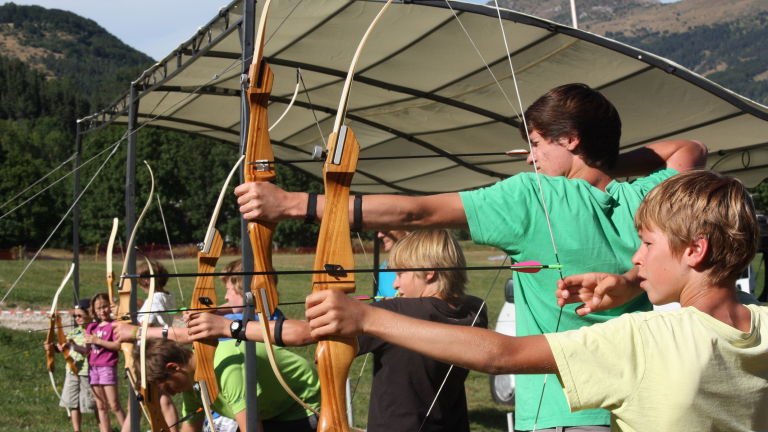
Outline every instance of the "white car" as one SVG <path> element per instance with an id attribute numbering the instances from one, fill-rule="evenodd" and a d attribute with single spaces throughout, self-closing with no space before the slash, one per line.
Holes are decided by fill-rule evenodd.
<path id="1" fill-rule="evenodd" d="M 510 336 L 516 336 L 516 324 L 514 300 L 514 286 L 513 279 L 509 278 L 505 285 L 505 297 L 506 301 L 500 313 L 496 326 L 495 331 Z M 507 374 L 505 375 L 490 375 L 490 390 L 493 400 L 498 404 L 511 406 L 515 405 L 515 378 L 513 374 Z M 755 278 L 755 274 L 751 264 L 748 268 L 743 271 L 741 278 L 736 283 L 737 288 L 754 296 L 756 283 Z M 674 310 L 680 308 L 679 303 L 670 303 L 670 304 L 659 306 L 654 306 L 654 310 Z"/>

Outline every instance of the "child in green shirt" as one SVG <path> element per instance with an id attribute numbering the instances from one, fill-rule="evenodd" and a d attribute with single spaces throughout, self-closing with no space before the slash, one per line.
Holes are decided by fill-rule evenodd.
<path id="1" fill-rule="evenodd" d="M 315 293 L 307 298 L 307 313 L 313 337 L 367 334 L 438 360 L 490 374 L 556 374 L 572 412 L 600 407 L 611 411 L 611 430 L 623 431 L 695 430 L 700 431 L 748 431 L 768 429 L 768 337 L 768 307 L 755 304 L 743 305 L 738 301 L 734 281 L 755 256 L 760 234 L 751 197 L 739 180 L 710 171 L 692 171 L 668 179 L 649 193 L 636 212 L 635 223 L 642 244 L 631 260 L 635 267 L 623 275 L 574 275 L 558 283 L 558 303 L 586 301 L 580 314 L 622 306 L 644 292 L 654 304 L 681 302 L 680 311 L 627 314 L 604 323 L 560 333 L 522 337 L 511 337 L 481 329 L 451 326 L 412 319 L 361 304 L 342 294 L 329 291 Z M 596 281 L 605 282 L 598 291 Z"/>
<path id="2" fill-rule="evenodd" d="M 203 407 L 199 394 L 193 390 L 194 378 L 197 362 L 195 354 L 185 345 L 168 339 L 158 338 L 150 338 L 142 340 L 146 345 L 146 361 L 147 379 L 172 395 L 181 393 L 183 398 L 182 416 L 185 417 Z M 314 431 L 317 426 L 317 416 L 301 406 L 285 392 L 271 368 L 264 345 L 257 342 L 256 349 L 258 376 L 257 398 L 262 431 L 286 431 L 307 432 Z M 211 406 L 212 410 L 226 417 L 235 419 L 242 431 L 246 430 L 246 396 L 244 359 L 245 355 L 245 345 L 229 339 L 218 344 L 213 362 L 220 393 Z M 275 346 L 274 353 L 284 379 L 299 398 L 318 411 L 320 407 L 320 392 L 319 379 L 315 370 L 308 362 L 299 356 Z M 182 425 L 182 432 L 201 431 L 204 423 L 204 414 L 200 412 Z M 139 350 L 134 350 L 135 363 L 139 364 Z"/>

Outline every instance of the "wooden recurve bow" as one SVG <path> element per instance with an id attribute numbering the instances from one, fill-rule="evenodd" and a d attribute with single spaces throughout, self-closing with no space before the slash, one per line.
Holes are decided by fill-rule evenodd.
<path id="1" fill-rule="evenodd" d="M 212 429 L 215 432 L 210 406 L 216 401 L 220 390 L 213 365 L 215 352 L 219 340 L 214 338 L 194 341 L 193 346 L 197 361 L 194 379 L 197 388 L 201 393 L 201 397 L 205 414 Z M 198 255 L 198 273 L 212 273 L 221 254 L 223 243 L 220 233 L 215 229 L 217 218 L 230 181 L 242 162 L 245 156 L 242 156 L 237 162 L 229 174 L 223 186 L 203 242 L 198 245 L 200 251 Z M 197 313 L 213 313 L 217 303 L 217 299 L 213 276 L 199 276 L 196 280 L 192 296 L 191 307 Z M 203 310 L 211 307 L 210 311 Z"/>
<path id="2" fill-rule="evenodd" d="M 156 384 L 149 381 L 146 375 L 146 345 L 143 340 L 140 344 L 140 357 L 141 385 L 136 395 L 140 395 L 139 400 L 143 406 L 152 432 L 170 432 L 170 428 L 165 419 L 160 404 L 160 400 L 159 389 Z M 150 286 L 147 301 L 151 306 L 155 288 L 155 279 L 150 277 Z M 145 314 L 142 324 L 142 335 L 146 335 L 150 319 L 150 314 Z M 150 275 L 154 274 L 153 267 L 148 258 L 144 257 L 148 266 Z"/>
<path id="3" fill-rule="evenodd" d="M 272 0 L 265 0 L 258 28 L 255 36 L 254 53 L 248 75 L 247 90 L 250 112 L 248 135 L 246 143 L 244 176 L 246 182 L 272 181 L 276 178 L 273 166 L 274 157 L 269 136 L 268 114 L 267 110 L 274 77 L 267 62 L 263 57 L 264 41 L 268 11 Z M 257 314 L 270 364 L 279 382 L 290 396 L 306 409 L 317 414 L 317 410 L 302 401 L 285 382 L 275 360 L 268 322 L 269 317 L 274 313 L 278 303 L 278 296 L 274 276 L 270 275 L 254 275 L 250 288 L 255 300 Z M 273 271 L 272 260 L 272 239 L 277 223 L 259 222 L 248 223 L 248 231 L 254 258 L 253 268 L 255 272 Z"/>
<path id="4" fill-rule="evenodd" d="M 62 343 L 66 342 L 63 332 L 60 315 L 58 314 L 57 305 L 59 295 L 69 280 L 75 269 L 75 264 L 73 263 L 57 291 L 54 296 L 52 306 L 49 312 L 49 327 L 46 338 L 46 342 L 51 347 L 46 351 L 47 361 L 47 368 L 53 389 L 58 398 L 61 399 L 61 396 L 58 391 L 55 382 L 53 373 L 55 372 L 55 353 L 57 352 L 56 343 Z M 62 352 L 67 361 L 77 377 L 77 369 L 69 354 L 69 350 L 65 348 Z M 71 416 L 69 408 L 66 408 L 69 417 Z"/>
<path id="5" fill-rule="evenodd" d="M 130 310 L 131 292 L 133 288 L 133 279 L 127 278 L 121 278 L 118 290 L 118 298 L 119 300 L 118 311 L 115 317 L 115 321 L 127 322 L 131 321 Z M 135 240 L 137 230 L 151 203 L 154 192 L 154 179 L 152 171 L 148 163 L 143 161 L 149 171 L 151 180 L 151 187 L 148 199 L 139 217 L 136 222 L 127 246 L 126 250 L 124 263 L 121 272 L 122 276 L 126 275 L 128 263 Z M 133 351 L 135 344 L 132 342 L 121 343 L 121 350 L 124 355 L 125 366 L 124 370 L 129 379 L 137 397 L 141 402 L 140 389 L 135 378 L 133 359 Z M 140 403 L 146 419 L 152 423 L 144 403 Z M 170 428 L 166 428 L 165 431 L 169 432 Z"/>
<path id="6" fill-rule="evenodd" d="M 328 140 L 327 157 L 323 168 L 325 192 L 325 202 L 314 266 L 314 270 L 327 270 L 313 276 L 313 292 L 330 289 L 351 293 L 355 291 L 354 274 L 346 273 L 346 269 L 354 269 L 354 259 L 350 235 L 349 212 L 349 191 L 359 155 L 359 145 L 351 128 L 343 125 L 350 90 L 356 65 L 363 47 L 373 28 L 391 2 L 390 0 L 384 6 L 368 28 L 353 58 L 344 86 L 333 130 Z M 357 338 L 333 336 L 320 339 L 316 351 L 316 358 L 322 393 L 320 416 L 317 431 L 348 431 L 345 398 L 345 385 L 351 364 L 358 352 Z"/>

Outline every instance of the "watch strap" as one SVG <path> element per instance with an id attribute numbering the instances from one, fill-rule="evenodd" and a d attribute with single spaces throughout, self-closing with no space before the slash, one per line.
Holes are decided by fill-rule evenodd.
<path id="1" fill-rule="evenodd" d="M 277 319 L 275 323 L 273 334 L 274 335 L 275 345 L 279 347 L 286 347 L 282 339 L 282 335 L 283 323 L 285 320 L 285 316 L 281 315 Z"/>

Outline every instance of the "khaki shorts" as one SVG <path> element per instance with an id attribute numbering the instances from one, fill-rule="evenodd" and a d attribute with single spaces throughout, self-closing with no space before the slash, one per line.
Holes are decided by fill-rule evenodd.
<path id="1" fill-rule="evenodd" d="M 71 409 L 80 409 L 81 412 L 86 413 L 94 412 L 96 408 L 96 403 L 90 389 L 89 376 L 80 376 L 80 383 L 75 375 L 67 372 L 59 406 Z"/>

